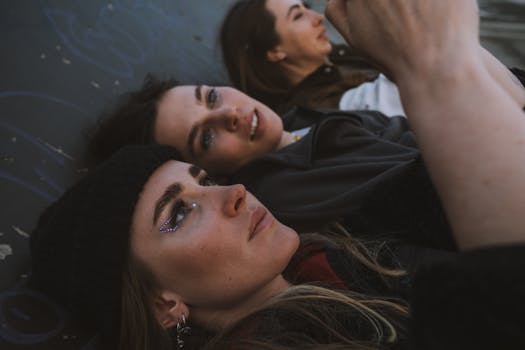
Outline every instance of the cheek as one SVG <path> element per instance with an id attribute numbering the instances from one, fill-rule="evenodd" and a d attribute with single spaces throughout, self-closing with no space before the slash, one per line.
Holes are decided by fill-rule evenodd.
<path id="1" fill-rule="evenodd" d="M 241 141 L 233 134 L 227 134 L 229 135 L 222 136 L 220 140 L 218 140 L 215 150 L 210 158 L 210 162 L 215 168 L 220 167 L 234 167 L 238 165 L 244 157 L 244 153 L 245 153 L 247 149 L 246 144 Z"/>
<path id="2" fill-rule="evenodd" d="M 195 276 L 202 276 L 206 269 L 206 262 L 207 260 L 205 252 L 199 253 L 200 249 L 196 246 L 185 246 L 180 249 L 167 249 L 158 253 L 153 270 L 156 277 L 162 286 L 168 287 L 178 292 L 187 293 L 189 287 L 191 291 L 191 284 L 195 282 Z"/>
<path id="3" fill-rule="evenodd" d="M 176 253 L 177 258 L 173 260 L 177 260 L 177 264 L 186 270 L 198 270 L 202 266 L 206 256 L 213 255 L 213 242 L 208 239 L 201 239 L 201 237 L 197 237 L 199 234 L 195 235 L 187 240 L 184 245 L 180 247 Z"/>
<path id="4" fill-rule="evenodd" d="M 273 150 L 273 146 L 274 148 L 279 142 L 280 141 L 283 134 L 283 130 L 281 121 L 279 117 L 275 116 L 271 121 L 270 127 L 268 129 L 267 136 L 268 144 L 267 146 L 271 148 L 269 151 Z"/>
<path id="5" fill-rule="evenodd" d="M 292 50 L 296 52 L 300 49 L 303 44 L 302 43 L 304 40 L 304 30 L 300 28 L 294 28 L 286 32 L 284 39 L 283 37 L 283 43 L 286 43 L 287 47 Z"/>
<path id="6" fill-rule="evenodd" d="M 177 265 L 186 272 L 192 275 L 197 274 L 204 275 L 213 270 L 219 269 L 222 263 L 234 256 L 236 252 L 239 254 L 237 245 L 232 240 L 230 231 L 223 230 L 216 225 L 199 225 L 196 229 L 193 235 L 188 237 L 183 247 L 178 250 Z M 208 218 L 203 218 L 200 222 L 207 222 L 218 223 L 221 221 L 214 215 Z M 218 212 L 220 208 L 210 208 L 210 212 Z"/>

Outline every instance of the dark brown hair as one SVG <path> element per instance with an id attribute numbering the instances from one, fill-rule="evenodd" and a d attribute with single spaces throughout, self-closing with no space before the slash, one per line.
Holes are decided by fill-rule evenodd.
<path id="1" fill-rule="evenodd" d="M 161 79 L 151 74 L 147 74 L 140 89 L 136 91 L 131 91 L 120 96 L 115 106 L 111 109 L 102 113 L 94 128 L 88 132 L 89 141 L 85 158 L 85 165 L 88 167 L 93 167 L 97 164 L 107 159 L 116 151 L 125 145 L 136 144 L 150 144 L 155 143 L 154 136 L 154 128 L 157 111 L 158 102 L 166 92 L 172 88 L 177 86 L 178 82 L 172 78 Z"/>
<path id="2" fill-rule="evenodd" d="M 273 101 L 279 94 L 286 94 L 292 86 L 282 68 L 276 63 L 267 60 L 267 52 L 278 44 L 280 39 L 275 29 L 275 17 L 265 8 L 266 0 L 241 0 L 233 5 L 227 14 L 223 22 L 220 33 L 220 41 L 224 63 L 226 67 L 231 81 L 234 87 L 267 104 L 272 108 L 276 107 Z"/>

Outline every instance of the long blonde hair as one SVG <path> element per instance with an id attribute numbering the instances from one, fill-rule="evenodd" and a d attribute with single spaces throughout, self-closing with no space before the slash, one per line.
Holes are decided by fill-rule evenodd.
<path id="1" fill-rule="evenodd" d="M 404 339 L 404 328 L 402 324 L 408 314 L 407 308 L 395 302 L 381 299 L 371 299 L 363 295 L 346 291 L 338 291 L 312 285 L 298 285 L 288 289 L 273 299 L 269 303 L 236 324 L 217 335 L 207 343 L 205 349 L 356 349 L 364 350 L 388 348 Z"/>
<path id="2" fill-rule="evenodd" d="M 354 238 L 344 226 L 337 222 L 333 222 L 321 230 L 323 234 L 317 233 L 305 233 L 301 234 L 301 244 L 307 244 L 311 242 L 316 243 L 320 243 L 327 247 L 341 250 L 353 257 L 369 269 L 376 272 L 381 276 L 398 277 L 406 275 L 406 271 L 399 266 L 395 267 L 384 267 L 378 261 L 379 256 L 389 250 L 386 240 L 365 241 Z"/>
<path id="3" fill-rule="evenodd" d="M 154 289 L 154 282 L 153 275 L 143 263 L 131 257 L 123 275 L 122 303 L 119 350 L 144 350 L 148 349 L 161 350 L 173 350 L 172 337 L 161 326 L 154 316 L 151 302 Z"/>
<path id="4" fill-rule="evenodd" d="M 185 349 L 357 349 L 363 350 L 384 348 L 399 341 L 408 312 L 403 302 L 384 298 L 372 298 L 354 292 L 334 290 L 316 285 L 301 284 L 289 288 L 243 319 L 218 334 L 214 334 L 192 323 L 193 334 L 185 339 Z M 120 350 L 164 350 L 175 348 L 173 332 L 163 329 L 154 317 L 152 309 L 152 297 L 155 284 L 152 274 L 143 263 L 131 258 L 123 277 L 121 326 L 120 331 Z M 317 242 L 328 247 L 341 248 L 369 269 L 383 276 L 397 277 L 404 274 L 403 270 L 382 267 L 377 261 L 377 249 L 368 249 L 361 241 L 354 239 L 341 225 L 335 224 L 318 234 L 307 234 L 301 235 L 302 244 Z"/>

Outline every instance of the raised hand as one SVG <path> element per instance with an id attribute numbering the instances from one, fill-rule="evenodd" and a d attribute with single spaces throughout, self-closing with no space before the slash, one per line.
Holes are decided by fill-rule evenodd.
<path id="1" fill-rule="evenodd" d="M 477 50 L 479 46 L 479 18 L 476 0 L 330 0 L 326 8 L 326 16 L 341 33 L 349 45 L 380 67 L 393 78 L 422 70 L 435 70 L 444 66 L 453 64 L 470 50 Z"/>
<path id="2" fill-rule="evenodd" d="M 444 205 L 459 248 L 468 249 L 497 244 L 525 242 L 525 161 L 525 120 L 519 90 L 515 93 L 501 77 L 500 67 L 491 63 L 479 47 L 479 18 L 476 0 L 330 0 L 327 6 L 326 15 L 352 47 L 378 66 L 397 83 L 408 119 L 416 135 L 427 167 Z"/>

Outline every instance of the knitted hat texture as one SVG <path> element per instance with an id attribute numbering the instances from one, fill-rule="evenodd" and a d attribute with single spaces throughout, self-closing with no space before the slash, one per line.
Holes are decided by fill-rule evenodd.
<path id="1" fill-rule="evenodd" d="M 35 287 L 65 307 L 74 319 L 80 320 L 85 327 L 97 332 L 103 337 L 118 337 L 121 311 L 122 273 L 128 257 L 131 222 L 137 200 L 151 174 L 161 165 L 171 159 L 180 159 L 179 155 L 172 147 L 156 145 L 151 146 L 126 146 L 112 157 L 64 193 L 62 197 L 45 210 L 31 236 L 30 244 L 32 260 L 32 282 Z"/>

